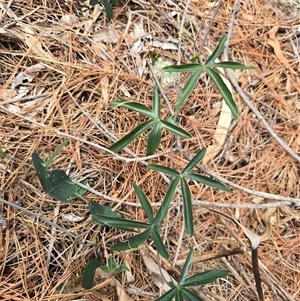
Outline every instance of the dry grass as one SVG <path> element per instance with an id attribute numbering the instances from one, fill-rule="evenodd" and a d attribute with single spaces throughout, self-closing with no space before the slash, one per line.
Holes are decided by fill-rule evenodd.
<path id="1" fill-rule="evenodd" d="M 1 25 L 7 33 L 0 33 L 1 145 L 8 153 L 19 160 L 2 159 L 0 167 L 0 197 L 54 221 L 89 243 L 97 236 L 97 247 L 86 248 L 53 227 L 9 206 L 0 203 L 0 212 L 7 222 L 1 226 L 0 247 L 0 300 L 126 300 L 120 297 L 111 278 L 96 277 L 96 287 L 87 291 L 80 288 L 80 277 L 87 262 L 95 258 L 105 261 L 110 245 L 125 238 L 123 231 L 110 230 L 104 231 L 92 223 L 88 215 L 88 209 L 80 200 L 72 205 L 63 204 L 48 198 L 42 191 L 31 161 L 31 154 L 36 150 L 43 158 L 48 155 L 66 138 L 56 131 L 74 136 L 55 159 L 51 167 L 66 170 L 75 180 L 87 176 L 93 189 L 126 202 L 119 207 L 124 217 L 143 221 L 144 215 L 133 192 L 131 182 L 137 182 L 153 203 L 159 203 L 166 192 L 166 184 L 160 176 L 148 170 L 142 162 L 126 162 L 112 158 L 87 142 L 107 147 L 112 143 L 112 136 L 121 137 L 143 121 L 142 117 L 122 109 L 112 109 L 108 102 L 115 99 L 131 99 L 151 106 L 152 75 L 144 63 L 153 50 L 160 56 L 176 62 L 178 58 L 177 52 L 163 47 L 177 44 L 176 40 L 184 7 L 180 5 L 180 13 L 171 17 L 176 8 L 166 5 L 167 1 L 155 1 L 156 9 L 146 1 L 125 1 L 114 9 L 115 17 L 111 23 L 106 20 L 103 12 L 83 5 L 78 1 L 26 1 L 16 0 L 4 11 L 6 6 L 2 0 L 0 13 Z M 300 25 L 299 15 L 287 4 L 279 10 L 278 1 L 243 1 L 235 22 L 230 47 L 230 59 L 256 66 L 256 71 L 235 72 L 241 87 L 253 96 L 252 101 L 274 130 L 296 153 L 300 154 L 300 109 L 299 56 L 300 44 L 292 46 Z M 182 213 L 179 205 L 172 208 L 162 230 L 171 258 L 169 263 L 163 261 L 162 265 L 176 280 L 180 274 L 180 267 L 175 263 L 186 258 L 189 246 L 195 246 L 199 261 L 193 265 L 193 272 L 202 271 L 212 268 L 230 269 L 230 276 L 204 287 L 200 292 L 208 300 L 257 300 L 251 265 L 251 256 L 247 253 L 203 261 L 201 256 L 238 248 L 236 238 L 245 236 L 238 228 L 202 207 L 195 207 L 195 235 L 192 239 L 182 234 Z M 244 188 L 300 199 L 299 183 L 300 171 L 299 163 L 289 156 L 274 140 L 236 93 L 235 97 L 242 117 L 236 122 L 232 122 L 223 151 L 206 164 L 207 168 Z M 259 248 L 266 300 L 300 300 L 300 265 L 299 208 L 282 207 L 273 214 L 271 235 Z M 184 149 L 193 156 L 198 149 L 210 146 L 218 122 L 221 100 L 213 84 L 204 75 L 180 113 L 183 127 L 193 135 L 193 139 L 183 142 Z M 154 300 L 160 291 L 146 269 L 138 251 L 118 255 L 130 267 L 134 277 L 130 284 L 124 273 L 115 276 L 133 300 Z M 182 39 L 182 62 L 188 62 L 191 55 L 196 54 L 212 15 L 212 6 L 210 1 L 192 1 L 185 24 L 186 31 Z M 235 188 L 231 195 L 192 184 L 193 199 L 232 204 L 248 204 L 258 199 Z M 224 0 L 210 32 L 206 46 L 213 50 L 222 35 L 227 33 L 234 1 Z M 263 230 L 262 217 L 265 210 L 233 209 L 222 209 L 259 235 Z M 145 141 L 144 136 L 131 143 L 130 148 L 139 157 L 145 156 Z M 188 162 L 177 151 L 172 159 L 175 167 L 181 169 Z M 117 41 L 101 42 L 99 29 L 115 29 L 109 36 Z M 171 140 L 166 133 L 158 152 L 169 150 Z M 151 161 L 162 164 L 170 164 L 170 155 L 166 154 Z M 176 86 L 165 91 L 173 105 L 176 100 Z M 104 204 L 109 202 L 89 192 L 85 198 Z M 66 220 L 65 216 L 72 213 L 85 219 L 78 223 Z M 282 51 L 277 52 L 270 40 L 270 30 L 277 28 L 274 42 Z M 15 77 L 27 70 L 27 78 L 18 81 Z M 162 116 L 168 117 L 169 111 L 163 107 Z M 145 29 L 141 34 L 133 31 L 136 27 Z M 15 95 L 23 93 L 22 98 L 15 100 Z M 203 49 L 203 61 L 209 56 Z M 154 47 L 152 43 L 164 43 Z M 72 22 L 66 17 L 73 15 Z"/>

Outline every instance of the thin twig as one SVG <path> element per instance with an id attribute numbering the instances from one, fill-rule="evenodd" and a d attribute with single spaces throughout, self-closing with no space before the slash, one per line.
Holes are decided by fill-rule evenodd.
<path id="1" fill-rule="evenodd" d="M 219 0 L 209 24 L 208 28 L 206 29 L 205 34 L 203 38 L 199 48 L 198 52 L 200 55 L 202 51 L 207 39 L 210 32 L 212 26 L 219 11 L 222 3 L 222 0 Z"/>
<path id="2" fill-rule="evenodd" d="M 6 6 L 6 8 L 4 4 L 0 4 L 0 7 L 1 5 L 4 9 L 4 13 L 3 11 L 1 18 L 0 16 L 0 23 L 1 23 L 3 19 L 6 14 L 10 9 L 10 7 L 12 4 L 14 0 L 10 0 Z"/>
<path id="3" fill-rule="evenodd" d="M 252 268 L 256 286 L 257 291 L 259 299 L 259 301 L 264 301 L 264 292 L 263 294 L 262 284 L 260 276 L 260 272 L 258 256 L 258 246 L 253 250 L 251 251 L 252 263 Z M 236 0 L 233 13 L 232 14 L 229 25 L 228 38 L 225 45 L 224 55 L 224 59 L 227 61 L 229 60 L 228 55 L 230 38 L 232 34 L 234 21 L 239 10 L 239 0 Z M 226 72 L 230 79 L 234 78 L 233 77 L 233 73 L 227 72 L 230 70 L 226 70 Z M 232 79 L 231 82 L 233 84 Z"/>
<path id="4" fill-rule="evenodd" d="M 196 165 L 198 169 L 211 176 L 217 180 L 223 183 L 239 190 L 247 193 L 251 195 L 258 196 L 263 198 L 272 200 L 279 201 L 278 203 L 252 204 L 235 204 L 217 203 L 205 202 L 207 201 L 194 200 L 194 204 L 201 206 L 208 207 L 216 206 L 222 208 L 238 208 L 259 209 L 263 209 L 275 207 L 289 206 L 294 205 L 292 206 L 300 207 L 300 200 L 293 198 L 280 196 L 253 190 L 244 187 L 234 183 L 226 179 L 207 169 L 200 165 Z M 54 132 L 59 136 L 73 140 L 76 140 L 91 146 L 101 151 L 109 153 L 113 155 L 114 159 L 123 161 L 128 162 L 140 162 L 146 165 L 149 164 L 145 161 L 151 158 L 156 158 L 157 156 L 139 157 L 130 150 L 125 151 L 134 158 L 127 158 L 120 156 L 106 148 L 102 147 L 97 144 L 85 140 L 59 131 L 54 129 L 50 129 Z M 2 106 L 0 104 L 0 109 L 6 113 L 14 115 L 19 117 L 45 129 L 50 130 L 48 127 L 43 124 L 30 119 L 17 113 L 11 112 Z M 191 156 L 185 152 L 185 150 L 181 148 L 177 149 L 189 160 L 191 160 Z M 102 194 L 101 196 L 106 199 L 114 202 L 120 203 L 120 200 L 111 198 Z M 168 177 L 161 173 L 160 173 L 164 180 L 169 183 Z M 130 203 L 124 202 L 124 204 L 134 206 L 138 206 Z M 177 192 L 181 193 L 180 189 L 177 189 Z M 90 188 L 85 187 L 86 189 L 90 190 Z M 93 191 L 94 194 L 97 191 Z M 76 184 L 80 186 L 77 182 Z"/>

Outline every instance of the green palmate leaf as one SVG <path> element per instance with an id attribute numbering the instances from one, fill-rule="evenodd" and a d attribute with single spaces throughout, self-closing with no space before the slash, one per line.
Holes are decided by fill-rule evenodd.
<path id="1" fill-rule="evenodd" d="M 87 264 L 84 270 L 82 278 L 82 287 L 86 289 L 89 289 L 93 287 L 94 276 L 95 274 L 96 269 L 102 266 L 101 262 L 97 260 L 93 260 L 88 263 Z"/>
<path id="2" fill-rule="evenodd" d="M 222 61 L 224 62 L 215 63 L 211 66 L 214 67 L 224 68 L 233 69 L 247 69 L 251 70 L 256 69 L 258 68 L 252 66 L 241 64 L 236 62 L 226 61 Z"/>
<path id="3" fill-rule="evenodd" d="M 184 288 L 181 290 L 183 295 L 184 295 L 187 300 L 192 301 L 202 301 L 204 300 L 199 297 L 199 296 L 192 292 Z"/>
<path id="4" fill-rule="evenodd" d="M 161 122 L 156 122 L 152 130 L 149 135 L 147 143 L 147 150 L 146 154 L 147 156 L 151 155 L 155 154 L 154 153 L 161 141 Z"/>
<path id="5" fill-rule="evenodd" d="M 154 225 L 156 225 L 160 223 L 166 218 L 169 208 L 170 203 L 172 199 L 178 184 L 179 180 L 180 180 L 180 176 L 177 176 L 171 183 L 169 188 L 166 194 L 159 210 L 155 218 Z"/>
<path id="6" fill-rule="evenodd" d="M 74 202 L 76 197 L 76 193 L 78 189 L 76 185 L 74 184 L 72 180 L 64 171 L 60 170 L 53 170 L 48 174 L 43 161 L 37 153 L 33 153 L 32 158 L 34 165 L 34 167 L 37 173 L 38 177 L 45 192 L 52 198 L 63 202 L 72 203 Z"/>
<path id="7" fill-rule="evenodd" d="M 181 108 L 185 101 L 189 96 L 195 87 L 195 86 L 199 80 L 200 77 L 203 70 L 203 66 L 199 65 L 196 71 L 193 75 L 190 76 L 182 90 L 179 97 L 175 107 L 176 112 L 177 111 Z"/>
<path id="8" fill-rule="evenodd" d="M 170 176 L 173 177 L 181 176 L 180 175 L 180 173 L 173 169 L 168 167 L 155 164 L 148 164 L 147 167 L 152 170 L 159 172 L 165 173 Z"/>
<path id="9" fill-rule="evenodd" d="M 191 138 L 191 135 L 189 133 L 173 124 L 169 122 L 162 120 L 161 121 L 162 127 L 166 129 L 175 135 L 176 135 L 183 138 Z"/>
<path id="10" fill-rule="evenodd" d="M 181 273 L 178 283 L 180 285 L 182 285 L 187 276 L 192 264 L 193 252 L 194 252 L 192 246 L 189 251 L 189 253 L 186 260 Z"/>
<path id="11" fill-rule="evenodd" d="M 202 183 L 208 186 L 231 193 L 232 193 L 232 190 L 227 187 L 221 183 L 217 181 L 207 177 L 200 175 L 192 173 L 185 173 L 185 177 L 196 181 L 200 183 Z"/>
<path id="12" fill-rule="evenodd" d="M 132 231 L 136 228 L 148 228 L 150 227 L 149 224 L 144 223 L 136 221 L 129 220 L 121 218 L 115 218 L 113 217 L 96 214 L 94 215 L 92 215 L 92 217 L 94 221 L 105 225 L 111 227 L 113 227 L 121 229 L 125 229 L 131 231 Z"/>
<path id="13" fill-rule="evenodd" d="M 219 278 L 225 277 L 229 272 L 224 270 L 220 270 L 214 269 L 213 270 L 209 270 L 201 273 L 196 274 L 190 277 L 183 280 L 182 285 L 183 286 L 185 287 L 196 286 L 213 282 L 214 281 Z"/>
<path id="14" fill-rule="evenodd" d="M 121 216 L 121 214 L 117 212 L 112 211 L 111 206 L 103 205 L 97 203 L 93 201 L 89 201 L 89 207 L 91 215 L 102 215 L 108 217 L 120 218 Z"/>
<path id="15" fill-rule="evenodd" d="M 206 70 L 216 85 L 223 98 L 230 109 L 233 116 L 237 119 L 239 116 L 237 107 L 234 101 L 231 93 L 228 88 L 223 81 L 220 75 L 209 67 L 207 67 Z"/>
<path id="16" fill-rule="evenodd" d="M 161 111 L 161 107 L 160 92 L 157 84 L 155 84 L 153 90 L 152 95 L 153 107 L 153 111 L 155 118 L 159 119 Z M 160 78 L 159 81 L 160 83 Z"/>
<path id="17" fill-rule="evenodd" d="M 206 148 L 204 148 L 200 150 L 196 155 L 186 166 L 183 170 L 182 173 L 183 174 L 187 173 L 197 165 L 204 157 L 206 152 Z"/>
<path id="18" fill-rule="evenodd" d="M 139 246 L 145 242 L 151 234 L 151 229 L 149 229 L 132 237 L 131 237 L 125 242 L 118 243 L 112 246 L 111 249 L 113 251 L 123 251 L 137 248 Z"/>
<path id="19" fill-rule="evenodd" d="M 153 227 L 151 230 L 151 235 L 157 250 L 159 254 L 163 257 L 167 259 L 169 258 L 169 255 L 161 238 L 157 227 Z"/>
<path id="20" fill-rule="evenodd" d="M 173 65 L 164 67 L 163 70 L 166 72 L 187 72 L 192 71 L 196 72 L 204 68 L 201 65 L 197 64 L 183 64 L 181 65 Z"/>
<path id="21" fill-rule="evenodd" d="M 184 219 L 185 227 L 186 231 L 189 236 L 193 236 L 193 215 L 191 197 L 190 190 L 188 185 L 185 179 L 182 176 L 181 181 L 181 187 L 183 200 L 184 210 Z"/>
<path id="22" fill-rule="evenodd" d="M 154 219 L 152 207 L 146 196 L 140 187 L 134 183 L 133 184 L 134 190 L 138 197 L 143 209 L 145 212 L 148 218 L 150 223 L 152 224 L 154 221 Z"/>
<path id="23" fill-rule="evenodd" d="M 155 121 L 151 120 L 138 125 L 134 130 L 133 130 L 122 138 L 113 144 L 109 149 L 114 152 L 118 152 L 125 148 L 125 147 L 149 128 Z"/>
<path id="24" fill-rule="evenodd" d="M 109 104 L 113 106 L 114 107 L 119 107 L 126 108 L 130 110 L 135 111 L 139 113 L 143 114 L 153 119 L 154 117 L 155 119 L 155 114 L 143 104 L 131 101 L 117 100 L 119 101 L 114 101 Z"/>
<path id="25" fill-rule="evenodd" d="M 175 301 L 183 301 L 182 289 L 180 288 L 178 288 L 175 292 Z"/>
<path id="26" fill-rule="evenodd" d="M 174 297 L 176 293 L 177 287 L 174 287 L 172 288 L 160 297 L 157 299 L 155 300 L 158 301 L 171 301 Z"/>
<path id="27" fill-rule="evenodd" d="M 102 0 L 104 1 L 104 5 L 106 13 L 108 19 L 111 20 L 113 17 L 113 13 L 112 6 L 109 0 Z"/>
<path id="28" fill-rule="evenodd" d="M 220 40 L 218 45 L 206 62 L 205 65 L 206 66 L 211 66 L 214 62 L 216 58 L 220 55 L 224 48 L 225 43 L 227 39 L 227 37 L 225 34 Z"/>

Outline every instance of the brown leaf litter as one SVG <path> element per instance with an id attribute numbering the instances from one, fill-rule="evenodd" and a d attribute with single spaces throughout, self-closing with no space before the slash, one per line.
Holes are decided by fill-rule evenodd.
<path id="1" fill-rule="evenodd" d="M 165 290 L 164 283 L 153 271 L 159 270 L 156 252 L 149 240 L 142 251 L 118 252 L 118 260 L 130 267 L 130 272 L 107 275 L 97 272 L 94 288 L 85 291 L 81 286 L 82 271 L 89 260 L 98 259 L 105 263 L 111 244 L 127 239 L 123 231 L 102 228 L 92 223 L 87 206 L 79 200 L 73 205 L 55 202 L 44 194 L 32 165 L 31 154 L 36 150 L 44 159 L 68 136 L 69 143 L 54 160 L 51 167 L 66 170 L 76 181 L 88 177 L 90 187 L 101 194 L 87 193 L 85 198 L 107 205 L 113 200 L 119 201 L 119 210 L 125 218 L 143 221 L 145 216 L 132 190 L 132 182 L 136 182 L 145 192 L 156 209 L 167 189 L 165 180 L 147 168 L 144 161 L 138 158 L 145 156 L 146 136 L 137 139 L 128 146 L 137 156 L 124 152 L 114 159 L 100 148 L 110 146 L 116 137 L 122 137 L 145 119 L 141 116 L 124 109 L 111 109 L 109 102 L 116 99 L 131 99 L 151 107 L 151 93 L 154 81 L 145 60 L 158 56 L 176 64 L 179 58 L 185 64 L 198 51 L 215 9 L 214 3 L 210 1 L 124 1 L 114 8 L 115 17 L 111 22 L 107 21 L 102 6 L 89 7 L 88 1 L 0 1 L 0 147 L 16 159 L 2 158 L 0 164 L 0 186 L 1 198 L 47 218 L 65 228 L 87 243 L 95 242 L 96 246 L 87 248 L 48 224 L 0 202 L 0 300 L 154 300 Z M 299 207 L 285 206 L 272 210 L 247 208 L 248 204 L 257 206 L 274 202 L 237 189 L 229 194 L 190 182 L 192 197 L 200 202 L 194 204 L 195 236 L 191 239 L 183 232 L 182 208 L 176 197 L 161 231 L 170 255 L 170 261 L 162 260 L 161 265 L 166 276 L 178 281 L 181 268 L 191 245 L 196 249 L 192 273 L 214 268 L 230 270 L 229 276 L 195 290 L 203 300 L 257 300 L 248 242 L 243 230 L 230 220 L 215 213 L 219 210 L 259 236 L 269 231 L 259 246 L 259 260 L 265 300 L 300 300 L 300 264 Z M 233 90 L 240 113 L 238 121 L 229 117 L 220 95 L 207 76 L 203 75 L 180 112 L 182 126 L 193 135 L 192 139 L 182 141 L 182 148 L 191 156 L 204 146 L 210 150 L 204 162 L 205 168 L 242 187 L 279 196 L 300 199 L 299 181 L 300 173 L 299 163 L 286 152 L 271 136 L 255 115 L 245 104 L 241 96 Z M 296 154 L 300 155 L 300 106 L 299 13 L 294 6 L 273 1 L 243 1 L 235 20 L 229 50 L 229 59 L 257 67 L 254 71 L 235 71 L 235 78 L 273 130 Z M 204 62 L 216 46 L 221 36 L 228 33 L 228 27 L 235 1 L 224 0 L 213 23 L 200 59 Z M 149 161 L 169 166 L 170 162 L 180 171 L 188 163 L 182 152 L 175 151 L 171 156 L 168 151 L 173 142 L 169 134 L 164 133 L 158 152 L 162 154 Z M 175 105 L 177 94 L 177 83 L 167 85 L 165 92 L 171 104 Z M 210 202 L 216 211 L 199 206 L 201 200 Z M 166 118 L 171 114 L 163 102 L 161 115 Z M 178 34 L 182 25 L 184 29 L 179 45 Z M 181 85 L 188 79 L 186 74 L 181 77 Z M 219 204 L 233 205 L 229 208 L 220 208 Z M 189 5 L 185 16 L 184 8 Z"/>

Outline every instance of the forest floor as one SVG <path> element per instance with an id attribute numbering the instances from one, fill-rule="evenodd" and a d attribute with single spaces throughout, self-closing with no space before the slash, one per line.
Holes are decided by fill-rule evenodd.
<path id="1" fill-rule="evenodd" d="M 132 187 L 134 181 L 140 186 L 154 206 L 160 203 L 168 187 L 164 179 L 145 165 L 150 162 L 182 169 L 187 163 L 183 150 L 192 156 L 205 147 L 208 152 L 201 165 L 210 176 L 220 179 L 233 190 L 232 194 L 191 182 L 195 234 L 190 238 L 183 230 L 183 215 L 179 197 L 174 197 L 168 216 L 161 229 L 170 260 L 161 260 L 161 267 L 177 281 L 190 246 L 194 247 L 195 251 L 191 274 L 217 268 L 229 270 L 228 276 L 195 290 L 203 300 L 258 300 L 251 259 L 250 243 L 242 230 L 233 219 L 263 238 L 258 248 L 261 278 L 266 300 L 300 300 L 300 95 L 300 10 L 293 1 L 243 1 L 232 23 L 235 1 L 224 0 L 218 9 L 213 1 L 140 0 L 124 1 L 113 7 L 114 18 L 109 22 L 102 6 L 89 7 L 88 1 L 31 0 L 0 1 L 0 145 L 3 158 L 0 162 L 0 300 L 156 300 L 165 290 L 154 271 L 159 263 L 151 240 L 145 243 L 147 254 L 142 256 L 141 249 L 115 253 L 116 259 L 129 267 L 130 272 L 117 272 L 112 275 L 96 274 L 94 288 L 86 290 L 80 286 L 84 268 L 90 260 L 99 259 L 105 264 L 112 244 L 126 238 L 124 230 L 104 229 L 91 221 L 88 205 L 79 199 L 73 204 L 57 202 L 44 193 L 32 163 L 32 155 L 35 151 L 43 158 L 48 157 L 65 139 L 69 142 L 53 160 L 50 169 L 63 169 L 75 180 L 88 179 L 90 189 L 83 198 L 110 205 L 112 197 L 118 204 L 118 211 L 126 218 L 144 222 L 145 216 Z M 122 151 L 118 157 L 103 151 L 99 146 L 106 148 L 147 119 L 135 112 L 109 106 L 111 101 L 119 99 L 133 100 L 152 108 L 151 95 L 154 84 L 154 77 L 149 65 L 164 62 L 168 64 L 187 63 L 199 52 L 201 62 L 205 62 L 222 37 L 230 33 L 230 42 L 227 51 L 230 60 L 254 66 L 256 70 L 233 70 L 233 78 L 227 84 L 232 90 L 240 115 L 237 121 L 227 114 L 220 94 L 205 72 L 179 113 L 181 125 L 193 138 L 180 140 L 180 149 L 169 133 L 165 132 L 156 157 L 143 159 L 146 155 L 146 134 L 135 140 L 127 147 L 134 152 Z M 163 89 L 172 107 L 189 75 L 185 72 L 179 79 L 174 77 Z M 22 208 L 51 220 L 87 243 L 96 241 L 96 246 L 85 247 L 59 229 L 27 213 Z M 163 101 L 160 115 L 167 119 L 171 113 Z M 152 268 L 145 263 L 145 257 L 152 259 Z M 223 212 L 232 218 L 226 219 L 215 211 Z M 250 102 L 259 113 L 249 107 Z"/>

